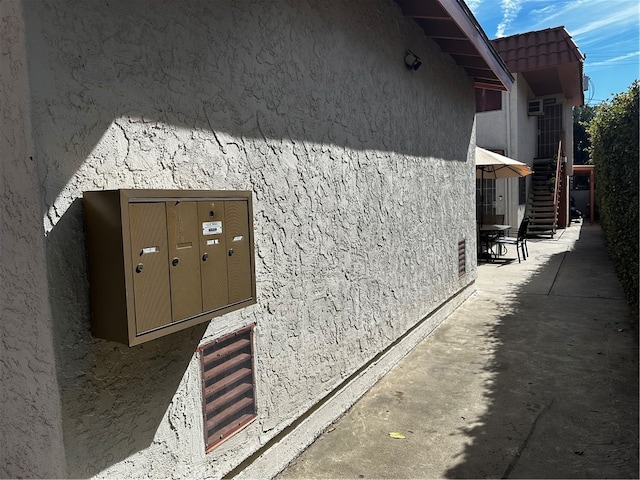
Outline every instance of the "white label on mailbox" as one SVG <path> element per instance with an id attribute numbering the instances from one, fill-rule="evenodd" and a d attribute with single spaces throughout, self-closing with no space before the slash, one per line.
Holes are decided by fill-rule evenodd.
<path id="1" fill-rule="evenodd" d="M 235 237 L 234 237 L 232 241 L 235 242 L 241 241 L 243 240 L 243 236 L 237 236 Z"/>
<path id="2" fill-rule="evenodd" d="M 216 221 L 214 222 L 204 222 L 202 223 L 203 235 L 209 235 L 222 234 L 222 221 Z"/>
<path id="3" fill-rule="evenodd" d="M 158 252 L 159 248 L 156 246 L 152 247 L 149 247 L 143 248 L 141 253 L 142 255 L 151 253 L 155 253 Z"/>
<path id="4" fill-rule="evenodd" d="M 219 239 L 211 239 L 213 240 L 208 240 L 206 241 L 206 245 L 215 245 L 219 244 Z"/>

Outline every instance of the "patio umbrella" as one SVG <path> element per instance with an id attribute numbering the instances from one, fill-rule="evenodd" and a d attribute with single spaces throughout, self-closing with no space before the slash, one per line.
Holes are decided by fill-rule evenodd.
<path id="1" fill-rule="evenodd" d="M 518 177 L 523 177 L 534 173 L 529 166 L 523 163 L 497 153 L 489 151 L 480 147 L 476 147 L 476 178 L 489 179 L 494 179 Z"/>
<path id="2" fill-rule="evenodd" d="M 476 178 L 480 178 L 482 181 L 481 185 L 482 189 L 481 204 L 481 225 L 483 224 L 484 182 L 485 179 L 495 179 L 519 177 L 523 177 L 534 173 L 529 166 L 523 163 L 499 154 L 476 146 Z"/>

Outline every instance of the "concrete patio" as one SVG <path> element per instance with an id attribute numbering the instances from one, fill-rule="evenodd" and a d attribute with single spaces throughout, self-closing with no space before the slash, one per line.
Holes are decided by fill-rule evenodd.
<path id="1" fill-rule="evenodd" d="M 524 263 L 480 264 L 476 293 L 447 318 L 437 330 L 410 353 L 276 478 L 282 479 L 301 478 L 638 478 L 638 333 L 603 245 L 602 233 L 598 226 L 574 224 L 551 239 L 529 239 L 529 257 Z M 392 438 L 389 433 L 399 433 L 402 438 Z"/>

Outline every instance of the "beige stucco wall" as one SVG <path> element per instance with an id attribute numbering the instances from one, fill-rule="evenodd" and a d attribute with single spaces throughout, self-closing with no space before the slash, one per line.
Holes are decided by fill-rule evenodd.
<path id="1" fill-rule="evenodd" d="M 533 160 L 537 155 L 538 116 L 528 116 L 528 101 L 535 98 L 522 74 L 514 74 L 515 81 L 513 91 L 503 94 L 503 108 L 497 111 L 483 112 L 477 114 L 477 144 L 482 147 L 503 149 L 509 157 L 533 166 Z M 525 214 L 526 205 L 518 205 L 518 179 L 506 179 L 497 181 L 496 190 L 496 196 L 502 196 L 504 200 L 496 202 L 496 212 L 505 214 L 505 221 L 511 225 L 518 225 Z M 563 126 L 565 138 L 565 150 L 569 167 L 568 174 L 572 174 L 573 146 L 572 107 L 562 95 L 558 94 L 544 98 L 555 98 L 556 102 L 563 104 Z M 529 191 L 531 179 L 527 179 L 527 192 Z M 566 202 L 568 206 L 568 191 L 566 193 L 567 197 Z"/>
<path id="2" fill-rule="evenodd" d="M 477 144 L 485 148 L 505 150 L 507 156 L 532 166 L 537 146 L 537 117 L 529 116 L 527 110 L 528 102 L 532 97 L 529 86 L 524 78 L 518 74 L 513 74 L 515 80 L 512 91 L 502 93 L 502 110 L 477 113 Z M 505 215 L 505 223 L 511 225 L 518 225 L 525 213 L 526 205 L 519 205 L 518 179 L 505 179 L 496 181 L 496 213 Z M 528 192 L 530 179 L 529 177 L 527 187 Z"/>
<path id="3" fill-rule="evenodd" d="M 15 420 L 6 424 L 16 452 L 43 436 L 52 439 L 51 462 L 21 454 L 8 472 L 9 476 L 150 477 L 221 477 L 262 446 L 423 319 L 422 337 L 436 326 L 446 309 L 430 317 L 442 304 L 452 308 L 475 277 L 474 168 L 474 97 L 472 81 L 414 23 L 407 21 L 393 1 L 155 2 L 9 1 L 3 5 L 24 8 L 26 50 L 13 54 L 23 65 L 1 92 L 11 100 L 2 112 L 17 110 L 15 134 L 2 149 L 19 168 L 2 170 L 6 201 L 18 207 L 3 210 L 2 257 L 26 258 L 30 275 L 15 266 L 9 294 L 29 298 L 29 306 L 2 311 L 23 341 L 25 378 L 8 377 L 15 386 Z M 81 198 L 83 191 L 115 188 L 240 189 L 253 190 L 258 304 L 200 326 L 133 348 L 91 338 Z M 255 344 L 258 420 L 210 454 L 204 454 L 198 357 L 194 353 L 199 344 L 253 322 L 257 323 Z M 45 426 L 20 429 L 29 414 L 17 401 L 29 393 L 40 393 L 32 408 L 50 421 Z M 355 388 L 327 411 L 315 430 L 349 406 L 361 391 Z M 425 60 L 419 72 L 407 71 L 402 60 L 407 47 Z M 467 275 L 458 277 L 458 240 L 468 241 Z M 11 83 L 22 85 L 21 95 L 9 96 Z M 300 436 L 307 442 L 315 432 L 311 429 Z M 380 365 L 369 381 L 390 366 Z M 10 22 L 21 23 L 19 11 Z"/>
<path id="4" fill-rule="evenodd" d="M 19 2 L 8 0 L 1 0 L 0 6 L 0 286 L 0 460 L 0 477 L 60 477 L 65 475 L 60 406 L 50 308 L 48 302 L 46 257 L 41 212 L 41 186 L 38 181 L 37 168 L 31 132 L 30 104 L 23 18 Z"/>
<path id="5" fill-rule="evenodd" d="M 509 96 L 508 92 L 502 92 L 502 108 L 499 110 L 495 110 L 477 113 L 477 145 L 483 148 L 490 149 L 501 149 L 507 152 L 507 136 L 508 132 L 507 125 L 507 117 L 506 113 L 509 105 Z"/>
<path id="6" fill-rule="evenodd" d="M 512 101 L 512 109 L 510 113 L 513 120 L 511 131 L 511 151 L 514 159 L 526 163 L 533 168 L 533 161 L 537 153 L 537 117 L 528 115 L 528 101 L 534 97 L 528 84 L 522 75 L 515 74 L 514 90 L 510 93 Z M 508 210 L 508 220 L 510 225 L 518 225 L 525 215 L 526 205 L 518 205 L 518 179 L 512 179 L 509 184 L 509 196 L 513 199 Z M 527 202 L 531 183 L 531 176 L 526 178 L 527 186 Z"/>
<path id="7" fill-rule="evenodd" d="M 528 115 L 528 102 L 534 97 L 527 82 L 521 74 L 513 74 L 517 81 L 514 83 L 515 89 L 511 92 L 512 102 L 512 116 L 514 124 L 511 130 L 512 140 L 512 148 L 514 152 L 514 158 L 533 167 L 533 160 L 536 156 L 537 152 L 537 127 L 538 117 Z"/>

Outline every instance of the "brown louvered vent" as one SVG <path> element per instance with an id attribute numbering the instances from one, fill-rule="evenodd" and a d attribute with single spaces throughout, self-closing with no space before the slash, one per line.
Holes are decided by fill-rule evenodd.
<path id="1" fill-rule="evenodd" d="M 466 240 L 461 240 L 458 244 L 458 272 L 460 278 L 466 274 Z"/>
<path id="2" fill-rule="evenodd" d="M 253 360 L 253 325 L 215 340 L 199 348 L 202 372 L 202 388 L 205 446 L 207 452 L 224 441 L 256 418 Z"/>

